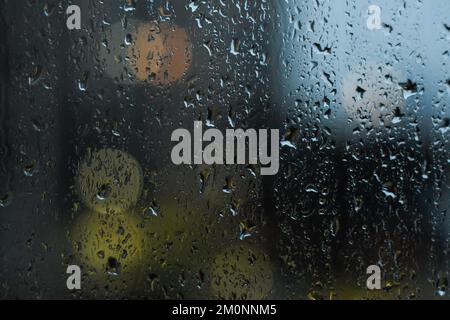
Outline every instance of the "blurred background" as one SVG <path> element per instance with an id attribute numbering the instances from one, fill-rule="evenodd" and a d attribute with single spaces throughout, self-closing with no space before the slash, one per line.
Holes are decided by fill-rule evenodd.
<path id="1" fill-rule="evenodd" d="M 0 299 L 448 299 L 450 232 L 450 3 L 446 0 L 346 0 L 289 0 L 277 1 L 219 0 L 15 1 L 7 0 L 0 2 L 0 150 Z M 275 177 L 261 176 L 256 166 L 174 166 L 170 159 L 172 131 L 181 127 L 192 131 L 194 121 L 202 121 L 204 128 L 280 129 L 280 171 Z M 369 291 L 366 286 L 368 266 L 377 264 L 382 270 L 382 290 Z M 67 265 L 79 265 L 82 271 L 81 290 L 67 290 Z M 81 8 L 81 30 L 68 30 L 66 8 L 74 3 Z M 379 7 L 379 17 L 373 17 L 372 5 Z"/>

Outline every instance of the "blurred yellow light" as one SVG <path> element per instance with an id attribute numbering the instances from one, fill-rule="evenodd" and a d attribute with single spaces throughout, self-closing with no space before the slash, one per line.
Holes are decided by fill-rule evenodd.
<path id="1" fill-rule="evenodd" d="M 225 250 L 214 259 L 211 284 L 214 298 L 254 300 L 268 298 L 273 285 L 273 271 L 272 266 L 266 255 L 258 249 L 243 244 L 233 246 Z"/>
<path id="2" fill-rule="evenodd" d="M 108 214 L 85 211 L 79 218 L 75 224 L 71 234 L 73 244 L 75 251 L 76 264 L 80 265 L 83 269 L 83 282 L 84 292 L 88 293 L 95 288 L 103 288 L 108 285 L 105 294 L 115 296 L 130 289 L 135 290 L 141 286 L 145 278 L 145 250 L 147 246 L 147 238 L 141 227 L 141 219 L 130 213 L 122 214 Z"/>
<path id="3" fill-rule="evenodd" d="M 130 155 L 122 151 L 111 149 L 104 149 L 94 152 L 88 151 L 87 155 L 79 165 L 76 180 L 77 191 L 83 202 L 87 207 L 98 212 L 106 213 L 109 212 L 122 212 L 128 209 L 137 203 L 141 193 L 143 184 L 143 177 L 141 168 L 138 162 Z"/>

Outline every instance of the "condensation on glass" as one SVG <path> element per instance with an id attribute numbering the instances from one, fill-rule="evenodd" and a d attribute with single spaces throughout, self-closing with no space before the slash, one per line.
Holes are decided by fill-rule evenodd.
<path id="1" fill-rule="evenodd" d="M 450 4 L 445 0 L 403 1 L 260 0 L 106 1 L 78 1 L 82 15 L 82 30 L 66 29 L 68 1 L 8 1 L 0 4 L 0 135 L 0 298 L 153 299 L 448 299 L 450 221 L 448 216 L 450 193 Z M 170 159 L 172 131 L 179 128 L 192 130 L 194 121 L 202 121 L 204 128 L 280 129 L 280 172 L 272 177 L 262 177 L 256 165 L 175 166 Z M 81 291 L 66 288 L 68 265 L 79 265 L 82 273 Z M 367 268 L 375 264 L 382 269 L 381 290 L 367 290 Z M 371 4 L 380 7 L 378 27 L 370 28 Z"/>

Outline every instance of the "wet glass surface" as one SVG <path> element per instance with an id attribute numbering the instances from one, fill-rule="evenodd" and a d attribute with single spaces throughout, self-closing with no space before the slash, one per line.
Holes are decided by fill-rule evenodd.
<path id="1" fill-rule="evenodd" d="M 447 0 L 377 1 L 286 0 L 80 1 L 81 30 L 67 28 L 69 1 L 1 1 L 0 6 L 0 143 L 0 298 L 61 299 L 448 299 L 450 232 L 450 65 L 450 4 Z M 180 127 L 192 132 L 196 121 L 201 121 L 204 129 L 280 129 L 279 172 L 273 176 L 260 175 L 260 164 L 218 165 L 175 165 L 171 159 L 172 133 Z M 81 290 L 69 290 L 67 284 L 69 265 L 79 266 L 82 273 Z M 381 269 L 381 290 L 369 290 L 367 268 L 375 265 Z"/>

